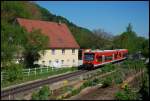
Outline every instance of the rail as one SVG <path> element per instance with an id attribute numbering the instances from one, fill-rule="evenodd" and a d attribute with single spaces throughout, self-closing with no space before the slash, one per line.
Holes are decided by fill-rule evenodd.
<path id="1" fill-rule="evenodd" d="M 6 97 L 11 95 L 12 96 L 21 92 L 23 92 L 29 90 L 34 89 L 43 85 L 47 84 L 51 84 L 55 82 L 70 78 L 70 77 L 74 77 L 75 76 L 80 75 L 87 72 L 88 71 L 77 71 L 72 73 L 71 73 L 55 77 L 42 80 L 31 83 L 24 85 L 19 86 L 9 89 L 8 89 L 1 91 L 1 98 Z"/>

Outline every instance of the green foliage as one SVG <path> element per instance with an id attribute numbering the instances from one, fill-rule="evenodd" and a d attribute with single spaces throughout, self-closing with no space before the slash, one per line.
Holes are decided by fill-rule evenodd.
<path id="1" fill-rule="evenodd" d="M 16 80 L 20 80 L 23 79 L 23 75 L 22 68 L 23 70 L 23 65 L 19 64 L 10 64 L 12 65 L 8 66 L 5 72 L 7 72 L 8 77 L 7 78 L 8 81 L 12 82 Z"/>
<path id="2" fill-rule="evenodd" d="M 128 69 L 133 69 L 137 70 L 144 69 L 146 66 L 143 61 L 139 60 L 127 60 L 123 62 L 122 67 Z"/>
<path id="3" fill-rule="evenodd" d="M 93 85 L 95 85 L 99 83 L 100 82 L 98 78 L 95 78 L 93 81 Z"/>
<path id="4" fill-rule="evenodd" d="M 31 97 L 33 97 L 30 99 L 35 100 L 39 100 L 39 96 L 38 93 L 34 92 L 33 92 Z"/>
<path id="5" fill-rule="evenodd" d="M 119 100 L 137 100 L 138 98 L 138 94 L 131 89 L 126 86 L 126 88 L 122 91 L 117 92 L 115 95 L 116 99 Z"/>
<path id="6" fill-rule="evenodd" d="M 114 80 L 116 84 L 119 84 L 123 82 L 123 76 L 121 72 L 119 71 L 117 72 L 115 72 L 112 77 Z"/>
<path id="7" fill-rule="evenodd" d="M 91 80 L 89 80 L 83 83 L 84 88 L 85 87 L 92 86 L 93 85 Z"/>
<path id="8" fill-rule="evenodd" d="M 32 19 L 30 18 L 39 19 L 41 18 L 41 14 L 38 9 L 34 4 L 34 3 L 29 2 L 25 1 L 3 1 L 1 5 L 1 8 L 2 20 L 4 20 L 8 22 L 13 23 L 16 18 L 18 17 L 23 18 L 27 18 Z"/>
<path id="9" fill-rule="evenodd" d="M 102 88 L 103 86 L 104 88 L 110 86 L 112 83 L 112 78 L 110 77 L 106 77 L 103 81 L 102 85 L 103 84 Z"/>
<path id="10" fill-rule="evenodd" d="M 44 53 L 44 48 L 45 50 L 48 45 L 48 41 L 49 41 L 48 37 L 43 35 L 44 34 L 41 34 L 40 30 L 33 30 L 30 34 L 29 32 L 28 39 L 28 40 L 25 46 L 26 51 L 24 53 L 25 61 L 24 61 L 26 65 L 26 67 L 33 67 L 34 65 L 33 66 L 34 61 L 38 60 L 40 57 L 40 56 L 39 52 Z"/>
<path id="11" fill-rule="evenodd" d="M 138 37 L 134 31 L 133 32 L 132 26 L 133 25 L 129 24 L 125 32 L 124 31 L 121 35 L 114 37 L 113 43 L 113 47 L 116 48 L 124 48 L 129 50 L 129 54 L 130 54 L 134 53 L 138 51 L 142 51 L 142 54 L 146 57 L 147 57 L 149 53 L 148 48 L 149 50 L 149 44 L 148 46 L 149 42 L 148 44 L 148 39 L 146 39 L 143 37 Z"/>
<path id="12" fill-rule="evenodd" d="M 79 91 L 82 89 L 76 89 L 72 90 L 71 94 L 72 96 L 77 94 L 81 92 Z"/>
<path id="13" fill-rule="evenodd" d="M 107 64 L 103 67 L 102 67 L 101 71 L 102 69 L 102 72 L 107 72 L 111 71 L 115 69 L 115 66 L 114 65 L 110 63 L 111 64 Z"/>
<path id="14" fill-rule="evenodd" d="M 148 74 L 144 74 L 142 78 L 142 83 L 141 87 L 139 91 L 140 96 L 141 94 L 141 99 L 144 100 L 148 100 L 149 98 L 149 78 Z"/>
<path id="15" fill-rule="evenodd" d="M 27 38 L 26 31 L 22 28 L 16 25 L 16 26 L 10 24 L 6 22 L 2 21 L 1 25 L 2 23 L 1 29 L 2 27 L 1 32 L 1 50 L 2 56 L 1 54 L 2 67 L 5 67 L 8 63 L 9 62 L 13 59 L 16 54 L 16 53 L 20 53 L 24 51 L 23 45 L 24 46 L 26 44 Z"/>
<path id="16" fill-rule="evenodd" d="M 35 91 L 32 95 L 32 100 L 48 100 L 49 95 L 51 95 L 50 90 L 48 86 L 44 86 L 38 91 L 40 92 L 35 93 Z"/>

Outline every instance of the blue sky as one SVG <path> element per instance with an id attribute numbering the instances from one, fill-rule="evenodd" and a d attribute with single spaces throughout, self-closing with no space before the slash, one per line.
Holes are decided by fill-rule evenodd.
<path id="1" fill-rule="evenodd" d="M 36 1 L 36 3 L 45 8 L 49 10 L 51 13 L 62 16 L 66 18 L 70 21 L 79 26 L 87 28 L 91 30 L 100 28 L 106 30 L 104 31 L 109 32 L 115 35 L 121 34 L 124 30 L 125 31 L 127 26 L 129 22 L 133 25 L 133 30 L 140 36 L 149 37 L 149 6 L 148 1 Z"/>

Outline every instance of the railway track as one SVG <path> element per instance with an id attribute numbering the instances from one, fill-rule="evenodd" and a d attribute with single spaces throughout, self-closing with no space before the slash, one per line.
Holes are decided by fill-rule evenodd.
<path id="1" fill-rule="evenodd" d="M 36 81 L 32 83 L 27 84 L 19 86 L 9 89 L 1 91 L 1 99 L 5 97 L 7 97 L 11 95 L 12 96 L 21 92 L 23 92 L 34 89 L 46 84 L 51 84 L 55 82 L 70 78 L 76 76 L 80 75 L 89 71 L 83 70 L 85 71 L 81 70 L 80 70 L 72 73 L 71 73 L 55 77 L 46 79 L 44 80 Z"/>

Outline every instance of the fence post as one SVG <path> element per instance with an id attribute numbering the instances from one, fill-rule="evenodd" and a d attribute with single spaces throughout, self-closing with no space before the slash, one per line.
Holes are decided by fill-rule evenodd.
<path id="1" fill-rule="evenodd" d="M 1 83 L 3 80 L 3 72 L 1 72 Z"/>
<path id="2" fill-rule="evenodd" d="M 35 76 L 36 74 L 36 67 L 35 69 Z"/>
<path id="3" fill-rule="evenodd" d="M 48 71 L 48 66 L 47 68 L 47 73 Z"/>
<path id="4" fill-rule="evenodd" d="M 42 67 L 40 67 L 41 72 L 42 74 Z"/>
<path id="5" fill-rule="evenodd" d="M 28 70 L 28 77 L 30 74 L 30 67 Z"/>

